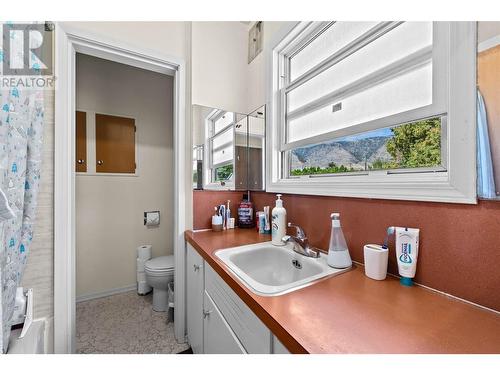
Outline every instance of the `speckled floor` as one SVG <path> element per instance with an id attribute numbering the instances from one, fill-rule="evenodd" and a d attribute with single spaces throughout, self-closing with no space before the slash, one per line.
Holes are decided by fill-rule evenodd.
<path id="1" fill-rule="evenodd" d="M 76 314 L 76 345 L 77 353 L 88 354 L 104 353 L 108 354 L 147 353 L 151 354 L 158 353 L 168 354 L 177 353 L 188 349 L 188 345 L 177 343 L 174 336 L 174 322 L 167 322 L 167 312 L 153 312 L 152 305 L 152 293 L 145 296 L 140 296 L 134 291 L 106 297 L 77 303 Z"/>

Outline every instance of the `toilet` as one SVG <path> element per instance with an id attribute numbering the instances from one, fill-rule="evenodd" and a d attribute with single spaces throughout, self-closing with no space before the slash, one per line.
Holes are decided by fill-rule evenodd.
<path id="1" fill-rule="evenodd" d="M 153 310 L 158 311 L 168 311 L 168 283 L 174 279 L 174 255 L 169 256 L 162 256 L 150 259 L 145 264 L 146 281 L 153 289 Z"/>

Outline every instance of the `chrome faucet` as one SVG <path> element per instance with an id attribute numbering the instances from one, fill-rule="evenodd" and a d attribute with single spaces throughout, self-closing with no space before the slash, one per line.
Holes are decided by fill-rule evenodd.
<path id="1" fill-rule="evenodd" d="M 290 242 L 292 240 L 294 244 L 293 250 L 298 253 L 305 256 L 314 258 L 318 258 L 320 256 L 320 252 L 318 249 L 314 248 L 309 245 L 308 239 L 304 231 L 301 227 L 297 225 L 292 223 L 288 223 L 288 227 L 292 229 L 292 227 L 296 229 L 296 236 L 285 235 L 281 240 L 286 243 Z"/>

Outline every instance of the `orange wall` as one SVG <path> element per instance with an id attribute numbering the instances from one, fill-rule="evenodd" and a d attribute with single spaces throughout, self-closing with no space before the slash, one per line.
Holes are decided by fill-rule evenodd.
<path id="1" fill-rule="evenodd" d="M 353 260 L 363 263 L 363 245 L 369 243 L 383 243 L 387 226 L 404 226 L 420 228 L 420 247 L 415 281 L 422 284 L 493 309 L 500 311 L 500 273 L 497 268 L 500 261 L 500 202 L 481 201 L 476 205 L 450 204 L 419 202 L 295 195 L 284 194 L 283 198 L 289 221 L 293 221 L 304 228 L 312 244 L 320 248 L 327 249 L 330 235 L 330 212 L 340 212 L 343 229 Z M 209 228 L 214 206 L 231 199 L 232 216 L 236 218 L 236 206 L 242 198 L 242 192 L 193 191 L 194 229 Z M 251 194 L 256 210 L 261 210 L 264 205 L 274 206 L 275 194 L 260 192 Z M 389 272 L 397 274 L 397 265 L 393 251 L 390 255 Z"/>

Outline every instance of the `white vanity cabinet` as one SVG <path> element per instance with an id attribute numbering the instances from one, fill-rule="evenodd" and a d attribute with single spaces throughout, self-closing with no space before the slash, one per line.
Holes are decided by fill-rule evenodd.
<path id="1" fill-rule="evenodd" d="M 203 259 L 191 245 L 187 244 L 186 280 L 187 328 L 188 340 L 192 349 L 195 354 L 200 354 L 204 352 L 203 347 L 203 309 L 204 303 L 203 299 L 204 285 L 204 263 Z"/>
<path id="2" fill-rule="evenodd" d="M 187 328 L 188 340 L 194 353 L 221 354 L 268 354 L 275 353 L 284 354 L 288 352 L 284 346 L 273 336 L 271 332 L 253 312 L 197 252 L 191 245 L 187 243 L 187 267 L 186 271 L 187 279 Z"/>
<path id="3" fill-rule="evenodd" d="M 205 306 L 203 324 L 204 340 L 204 344 L 203 346 L 205 354 L 243 354 L 247 353 L 237 337 L 208 293 L 205 290 L 204 295 L 204 302 Z"/>

